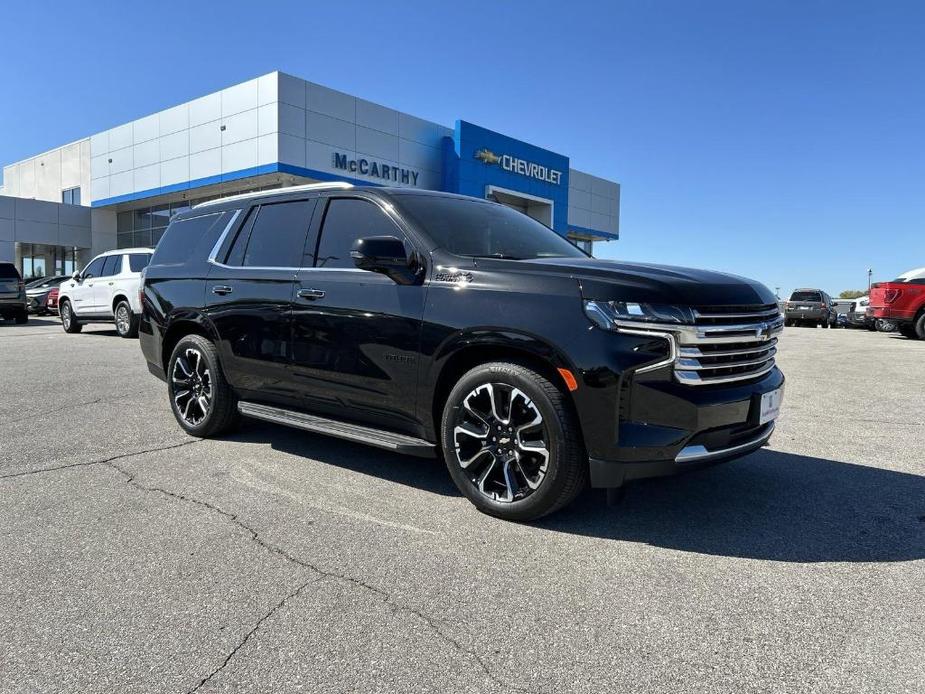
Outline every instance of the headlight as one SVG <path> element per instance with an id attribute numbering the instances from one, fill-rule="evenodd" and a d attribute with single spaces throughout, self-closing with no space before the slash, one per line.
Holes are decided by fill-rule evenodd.
<path id="1" fill-rule="evenodd" d="M 690 325 L 694 323 L 692 310 L 688 307 L 646 303 L 603 301 L 587 300 L 584 305 L 586 314 L 595 325 L 604 329 L 613 330 L 618 322 L 629 322 L 643 324 L 667 324 Z"/>

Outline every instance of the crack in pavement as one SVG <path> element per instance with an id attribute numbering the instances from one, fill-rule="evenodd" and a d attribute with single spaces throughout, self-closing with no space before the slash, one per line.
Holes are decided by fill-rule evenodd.
<path id="1" fill-rule="evenodd" d="M 43 410 L 14 419 L 5 419 L 2 425 L 7 425 L 29 420 L 45 418 L 50 415 L 55 414 L 64 410 L 79 408 L 91 405 L 103 403 L 110 404 L 132 402 L 138 402 L 138 398 L 113 398 L 101 397 L 89 401 L 64 405 L 48 410 Z"/>
<path id="2" fill-rule="evenodd" d="M 204 439 L 195 439 L 165 446 L 154 447 L 138 451 L 121 454 L 107 458 L 98 460 L 78 462 L 38 469 L 0 475 L 0 480 L 10 479 L 51 472 L 75 468 L 99 465 L 107 465 L 114 467 L 111 463 L 116 460 L 138 456 L 150 453 L 174 449 L 202 442 Z"/>
<path id="3" fill-rule="evenodd" d="M 192 694 L 225 668 L 239 649 L 246 643 L 264 621 L 270 617 L 288 601 L 298 596 L 308 584 L 327 579 L 343 581 L 377 595 L 394 611 L 407 613 L 421 621 L 435 634 L 458 652 L 474 660 L 487 677 L 504 691 L 517 691 L 531 694 L 533 690 L 526 689 L 504 681 L 493 673 L 481 656 L 444 632 L 438 622 L 417 609 L 396 603 L 389 593 L 358 578 L 322 568 L 293 555 L 283 548 L 266 542 L 256 530 L 242 520 L 239 516 L 209 502 L 159 487 L 145 485 L 136 480 L 136 475 L 110 461 L 106 461 L 106 465 L 126 477 L 126 483 L 141 491 L 159 493 L 172 499 L 197 505 L 222 516 L 247 533 L 255 544 L 295 565 L 308 569 L 319 576 L 315 581 L 309 581 L 285 598 L 259 620 L 243 639 L 226 657 L 223 663 L 187 694 Z"/>
<path id="4" fill-rule="evenodd" d="M 250 639 L 260 628 L 263 623 L 271 617 L 279 610 L 283 608 L 290 600 L 298 596 L 306 588 L 313 583 L 323 579 L 323 577 L 319 577 L 303 583 L 295 590 L 284 597 L 270 609 L 267 613 L 260 617 L 253 627 L 246 633 L 241 641 L 230 651 L 221 664 L 205 677 L 193 688 L 188 690 L 187 694 L 192 694 L 200 689 L 208 683 L 213 677 L 224 669 L 240 649 L 245 646 Z"/>

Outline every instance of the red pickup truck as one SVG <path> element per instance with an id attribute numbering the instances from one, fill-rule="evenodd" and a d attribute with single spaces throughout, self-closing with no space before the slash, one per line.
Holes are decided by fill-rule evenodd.
<path id="1" fill-rule="evenodd" d="M 904 273 L 891 282 L 884 282 L 872 284 L 867 311 L 867 316 L 895 321 L 901 334 L 912 339 L 925 339 L 925 267 Z"/>

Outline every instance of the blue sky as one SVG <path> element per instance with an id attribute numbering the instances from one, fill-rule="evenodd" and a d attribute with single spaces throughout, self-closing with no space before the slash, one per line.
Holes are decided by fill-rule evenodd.
<path id="1" fill-rule="evenodd" d="M 866 267 L 873 267 L 875 281 L 925 263 L 925 3 L 679 1 L 647 2 L 303 2 L 145 3 L 18 3 L 4 9 L 3 94 L 0 104 L 0 162 L 8 163 L 276 68 L 450 126 L 460 117 L 570 156 L 572 166 L 622 183 L 621 241 L 596 246 L 600 256 L 714 268 L 751 276 L 784 293 L 796 286 L 819 286 L 831 292 L 866 287 Z"/>

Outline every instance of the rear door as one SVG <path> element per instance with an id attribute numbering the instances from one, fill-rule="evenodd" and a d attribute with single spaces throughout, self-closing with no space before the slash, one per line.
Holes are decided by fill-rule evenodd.
<path id="1" fill-rule="evenodd" d="M 391 428 L 413 431 L 416 422 L 415 393 L 425 289 L 421 285 L 404 286 L 381 274 L 357 269 L 349 253 L 357 238 L 376 236 L 394 236 L 403 240 L 409 252 L 413 245 L 398 224 L 380 205 L 369 199 L 345 196 L 329 198 L 324 209 L 316 212 L 320 234 L 316 257 L 298 272 L 297 290 L 293 310 L 293 379 L 305 408 Z"/>
<path id="2" fill-rule="evenodd" d="M 212 263 L 206 285 L 206 311 L 218 334 L 221 358 L 229 382 L 248 397 L 264 400 L 291 399 L 292 393 L 289 370 L 290 352 L 291 308 L 297 271 L 300 267 L 316 199 L 304 199 L 260 204 L 250 209 L 237 229 L 222 245 Z"/>
<path id="3" fill-rule="evenodd" d="M 112 303 L 118 277 L 122 273 L 123 255 L 117 254 L 106 256 L 99 280 L 95 283 L 93 295 L 94 301 L 94 312 L 102 314 L 113 314 Z"/>

